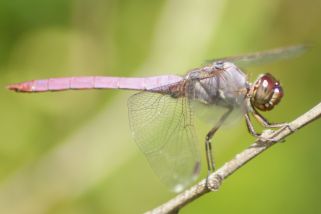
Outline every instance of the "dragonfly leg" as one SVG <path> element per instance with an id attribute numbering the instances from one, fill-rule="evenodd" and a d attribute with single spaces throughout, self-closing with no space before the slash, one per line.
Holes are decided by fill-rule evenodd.
<path id="1" fill-rule="evenodd" d="M 216 132 L 224 122 L 232 111 L 233 109 L 234 108 L 230 107 L 227 112 L 224 113 L 214 127 L 210 130 L 206 136 L 205 143 L 206 158 L 207 162 L 208 170 L 208 174 L 209 176 L 211 172 L 215 171 L 215 165 L 213 157 L 212 150 L 211 140 Z"/>
<path id="2" fill-rule="evenodd" d="M 274 141 L 276 140 L 272 138 L 275 136 L 275 135 L 271 138 L 265 138 L 261 136 L 261 133 L 257 133 L 255 130 L 253 125 L 250 119 L 250 117 L 248 113 L 245 114 L 246 123 L 248 130 L 251 134 L 252 135 L 259 138 L 260 140 L 265 141 Z M 283 125 L 281 130 L 289 126 L 287 126 L 287 125 Z"/>
<path id="3" fill-rule="evenodd" d="M 254 136 L 254 137 L 258 137 L 262 134 L 261 133 L 257 133 L 255 130 L 253 125 L 250 119 L 250 117 L 248 113 L 247 113 L 244 115 L 245 117 L 247 128 L 250 134 Z"/>
<path id="4" fill-rule="evenodd" d="M 291 132 L 294 132 L 295 130 L 294 131 L 288 123 L 273 123 L 269 122 L 266 118 L 257 111 L 254 108 L 252 113 L 253 115 L 256 119 L 263 127 L 268 128 L 282 128 L 281 130 L 288 128 Z"/>
<path id="5" fill-rule="evenodd" d="M 255 118 L 263 127 L 268 128 L 278 128 L 286 126 L 288 126 L 288 124 L 286 123 L 273 123 L 269 122 L 266 118 L 257 111 L 254 108 L 252 113 Z"/>

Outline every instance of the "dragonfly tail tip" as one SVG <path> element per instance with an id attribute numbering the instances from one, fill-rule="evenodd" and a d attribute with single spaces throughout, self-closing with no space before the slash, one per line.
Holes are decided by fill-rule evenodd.
<path id="1" fill-rule="evenodd" d="M 7 85 L 6 88 L 8 90 L 17 92 L 21 91 L 21 90 L 18 84 L 9 84 L 11 85 Z"/>

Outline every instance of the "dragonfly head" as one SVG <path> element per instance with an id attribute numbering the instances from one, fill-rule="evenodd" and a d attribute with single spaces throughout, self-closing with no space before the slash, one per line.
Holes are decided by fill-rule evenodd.
<path id="1" fill-rule="evenodd" d="M 283 90 L 280 84 L 271 74 L 267 73 L 259 76 L 252 86 L 251 90 L 251 96 L 250 100 L 253 106 L 260 110 L 264 111 L 268 111 L 272 109 L 275 105 L 279 103 L 283 96 Z"/>

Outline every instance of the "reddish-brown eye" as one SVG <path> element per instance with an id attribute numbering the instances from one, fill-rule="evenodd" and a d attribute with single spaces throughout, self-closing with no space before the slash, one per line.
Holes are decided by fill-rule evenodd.
<path id="1" fill-rule="evenodd" d="M 283 90 L 280 84 L 271 74 L 267 73 L 262 75 L 257 79 L 253 85 L 252 95 L 251 98 L 251 102 L 254 106 L 260 110 L 265 111 L 271 110 L 277 104 L 278 104 L 283 96 Z"/>

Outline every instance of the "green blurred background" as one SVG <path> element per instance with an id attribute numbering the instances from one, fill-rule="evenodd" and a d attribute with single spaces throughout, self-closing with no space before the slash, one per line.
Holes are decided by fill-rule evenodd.
<path id="1" fill-rule="evenodd" d="M 0 0 L 0 101 L 0 213 L 21 214 L 31 214 L 140 213 L 159 205 L 174 196 L 158 180 L 131 138 L 127 115 L 127 99 L 133 92 L 94 90 L 36 94 L 17 94 L 5 90 L 5 84 L 33 79 L 63 76 L 92 75 L 137 76 L 167 74 L 182 74 L 209 59 L 301 43 L 311 44 L 312 48 L 304 55 L 298 58 L 261 66 L 249 67 L 245 69 L 252 81 L 260 73 L 269 71 L 282 81 L 285 92 L 284 100 L 271 112 L 264 114 L 272 121 L 290 121 L 321 101 L 321 1 L 280 0 L 262 1 L 218 1 L 206 0 L 202 1 L 182 0 L 169 1 L 127 0 L 112 1 L 66 0 Z M 181 213 L 321 213 L 321 164 L 320 121 L 316 121 L 287 139 L 286 143 L 277 145 L 247 165 L 225 181 L 219 192 L 202 197 L 181 210 Z M 235 125 L 219 132 L 215 139 L 215 155 L 217 164 L 221 165 L 250 144 L 254 139 L 247 133 L 244 121 L 240 121 Z M 211 125 L 197 121 L 198 136 L 201 142 Z M 201 178 L 206 176 L 204 160 Z"/>

